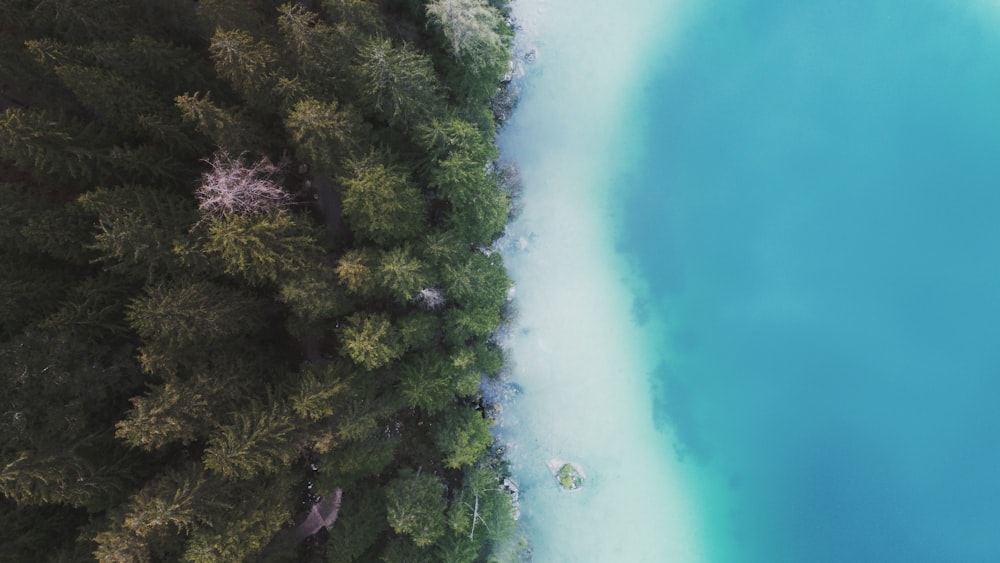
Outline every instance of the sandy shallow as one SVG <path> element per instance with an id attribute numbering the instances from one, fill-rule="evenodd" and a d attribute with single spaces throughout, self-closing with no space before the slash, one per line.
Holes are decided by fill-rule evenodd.
<path id="1" fill-rule="evenodd" d="M 505 257 L 517 284 L 516 305 L 518 316 L 509 342 L 514 380 L 524 391 L 506 411 L 502 434 L 513 443 L 508 453 L 521 486 L 522 519 L 530 535 L 536 561 L 701 561 L 695 515 L 668 437 L 654 429 L 648 376 L 660 356 L 645 349 L 647 336 L 632 318 L 635 285 L 623 257 L 615 252 L 615 193 L 627 188 L 629 164 L 642 156 L 635 131 L 641 124 L 643 58 L 663 51 L 679 7 L 653 0 L 631 0 L 616 4 L 562 0 L 519 0 L 515 5 L 523 49 L 535 49 L 538 58 L 528 68 L 523 98 L 501 140 L 505 156 L 517 160 L 524 183 L 523 213 L 511 227 L 512 244 Z M 571 460 L 586 468 L 587 478 L 582 490 L 569 494 L 556 484 L 546 463 L 553 458 Z"/>

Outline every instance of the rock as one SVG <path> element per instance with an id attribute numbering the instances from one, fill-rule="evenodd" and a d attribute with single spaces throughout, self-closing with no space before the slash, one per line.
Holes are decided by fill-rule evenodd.
<path id="1" fill-rule="evenodd" d="M 550 470 L 556 478 L 557 482 L 562 489 L 568 491 L 576 491 L 581 489 L 586 477 L 582 469 L 578 464 L 557 459 L 552 459 L 547 464 Z"/>

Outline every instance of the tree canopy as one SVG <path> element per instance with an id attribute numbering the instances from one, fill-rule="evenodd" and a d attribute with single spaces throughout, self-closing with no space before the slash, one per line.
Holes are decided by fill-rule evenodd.
<path id="1" fill-rule="evenodd" d="M 511 32 L 501 10 L 484 0 L 308 0 L 296 3 L 279 0 L 11 0 L 0 9 L 0 330 L 0 561 L 322 562 L 488 560 L 492 544 L 509 539 L 514 526 L 509 496 L 499 488 L 507 469 L 495 450 L 479 382 L 498 373 L 503 356 L 488 339 L 504 319 L 509 282 L 498 255 L 487 250 L 505 227 L 511 197 L 496 171 L 495 118 L 489 108 L 507 69 Z M 301 535 L 296 526 L 322 498 L 343 498 L 329 528 Z"/>

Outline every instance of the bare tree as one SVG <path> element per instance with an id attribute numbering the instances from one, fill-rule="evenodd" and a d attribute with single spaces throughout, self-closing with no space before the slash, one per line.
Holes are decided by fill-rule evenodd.
<path id="1" fill-rule="evenodd" d="M 291 201 L 292 196 L 281 188 L 278 183 L 281 167 L 272 163 L 266 156 L 250 164 L 246 164 L 243 155 L 233 159 L 225 150 L 221 150 L 206 162 L 213 168 L 202 176 L 202 184 L 195 193 L 200 202 L 199 208 L 205 215 L 216 217 L 235 213 L 248 214 L 269 210 L 285 205 Z"/>

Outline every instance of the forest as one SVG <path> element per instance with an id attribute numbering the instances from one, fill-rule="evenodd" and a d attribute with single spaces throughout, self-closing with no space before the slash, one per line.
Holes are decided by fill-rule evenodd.
<path id="1" fill-rule="evenodd" d="M 3 0 L 0 11 L 0 561 L 20 562 L 509 561 L 524 555 L 502 453 L 491 437 L 491 408 L 480 392 L 481 380 L 499 375 L 505 358 L 492 337 L 505 318 L 511 282 L 492 244 L 502 234 L 511 208 L 513 173 L 499 162 L 494 142 L 514 34 L 503 2 L 487 0 Z"/>

